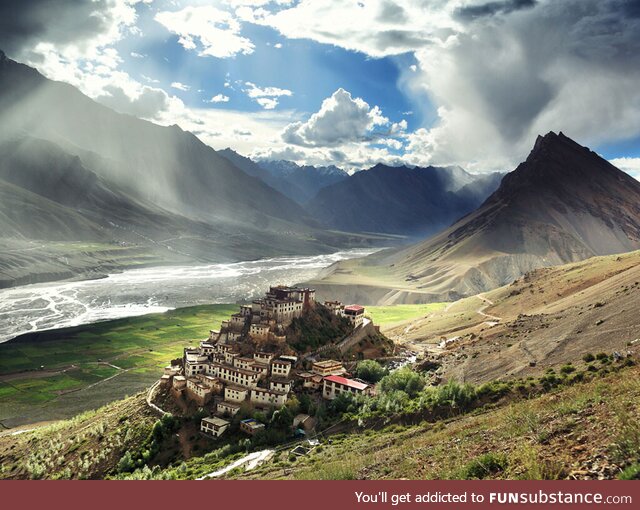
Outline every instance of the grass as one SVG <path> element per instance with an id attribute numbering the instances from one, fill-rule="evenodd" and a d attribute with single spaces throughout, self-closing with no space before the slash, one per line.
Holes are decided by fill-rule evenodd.
<path id="1" fill-rule="evenodd" d="M 394 305 L 386 306 L 370 306 L 366 307 L 366 314 L 373 320 L 374 324 L 384 327 L 393 325 L 413 319 L 423 317 L 433 312 L 444 309 L 447 303 L 430 303 L 428 304 Z"/>
<path id="2" fill-rule="evenodd" d="M 0 421 L 10 420 L 12 425 L 20 421 L 28 420 L 29 408 L 33 403 L 42 404 L 58 399 L 62 393 L 80 390 L 126 370 L 138 375 L 138 391 L 158 378 L 160 369 L 172 359 L 181 356 L 183 347 L 191 345 L 208 336 L 208 331 L 219 326 L 219 322 L 238 310 L 236 305 L 204 305 L 173 310 L 168 312 L 102 322 L 78 327 L 47 331 L 32 335 L 22 340 L 0 344 L 0 376 L 17 372 L 21 374 L 0 380 Z M 118 384 L 110 388 L 111 400 L 122 398 L 131 387 L 119 390 Z M 47 419 L 55 419 L 60 411 L 59 406 Z M 86 410 L 92 408 L 95 404 L 88 398 Z M 47 376 L 40 370 L 41 365 L 47 372 Z M 103 393 L 100 398 L 103 403 L 106 397 Z"/>
<path id="3" fill-rule="evenodd" d="M 423 422 L 404 426 L 392 425 L 382 428 L 370 427 L 331 437 L 331 443 L 325 443 L 322 450 L 300 458 L 286 470 L 274 463 L 267 464 L 249 473 L 240 474 L 237 478 L 274 479 L 338 479 L 342 478 L 391 479 L 447 479 L 464 478 L 519 479 L 555 479 L 572 477 L 572 473 L 596 468 L 603 453 L 616 468 L 606 476 L 630 479 L 640 476 L 638 423 L 640 418 L 640 370 L 637 366 L 628 368 L 532 398 L 432 423 Z"/>

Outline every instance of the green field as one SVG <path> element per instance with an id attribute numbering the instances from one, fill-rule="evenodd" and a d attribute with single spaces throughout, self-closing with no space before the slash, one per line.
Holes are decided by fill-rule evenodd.
<path id="1" fill-rule="evenodd" d="M 210 329 L 217 329 L 222 321 L 237 311 L 237 305 L 205 305 L 183 308 L 164 313 L 107 321 L 70 328 L 47 331 L 29 336 L 26 341 L 11 342 L 0 344 L 0 424 L 11 427 L 22 424 L 66 418 L 142 390 L 154 382 L 171 359 L 181 356 L 183 348 L 207 337 Z M 430 304 L 381 306 L 367 307 L 367 313 L 375 323 L 385 327 L 414 318 L 418 318 L 445 307 L 443 303 Z"/>
<path id="2" fill-rule="evenodd" d="M 162 314 L 155 314 L 103 322 L 71 328 L 47 331 L 31 336 L 27 341 L 0 343 L 0 422 L 12 427 L 16 424 L 66 417 L 67 402 L 73 401 L 73 409 L 77 411 L 79 399 L 85 402 L 84 408 L 89 409 L 142 389 L 159 377 L 160 371 L 171 359 L 181 356 L 183 347 L 194 344 L 207 337 L 210 329 L 217 329 L 221 321 L 237 311 L 237 305 L 204 305 L 173 310 Z"/>
<path id="3" fill-rule="evenodd" d="M 366 306 L 366 315 L 373 320 L 374 324 L 382 326 L 383 328 L 409 320 L 424 317 L 430 313 L 444 309 L 448 303 L 431 303 L 427 304 L 396 305 L 386 306 Z"/>

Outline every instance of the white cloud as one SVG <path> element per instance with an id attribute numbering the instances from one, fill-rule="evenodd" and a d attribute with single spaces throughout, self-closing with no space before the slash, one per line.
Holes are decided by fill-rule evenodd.
<path id="1" fill-rule="evenodd" d="M 281 43 L 277 43 L 272 46 L 277 49 L 281 49 L 283 46 L 283 44 Z"/>
<path id="2" fill-rule="evenodd" d="M 383 116 L 379 106 L 372 107 L 361 98 L 353 98 L 349 92 L 341 88 L 332 93 L 334 94 L 323 101 L 319 111 L 315 113 L 305 122 L 296 122 L 289 125 L 284 131 L 282 137 L 285 142 L 296 145 L 314 147 L 312 146 L 334 147 L 355 141 L 365 141 L 373 138 L 375 127 L 389 125 L 389 120 Z"/>
<path id="3" fill-rule="evenodd" d="M 261 97 L 255 99 L 256 102 L 265 109 L 267 110 L 271 110 L 275 108 L 278 104 L 278 100 L 274 98 L 272 98 Z"/>
<path id="4" fill-rule="evenodd" d="M 141 78 L 148 83 L 158 84 L 159 82 L 159 80 L 152 78 L 143 74 L 140 74 Z"/>
<path id="5" fill-rule="evenodd" d="M 279 103 L 278 98 L 284 96 L 291 96 L 293 95 L 292 91 L 276 87 L 266 87 L 262 88 L 251 82 L 245 82 L 246 88 L 242 90 L 252 99 L 266 110 L 273 110 Z"/>
<path id="6" fill-rule="evenodd" d="M 227 96 L 223 94 L 218 94 L 214 96 L 207 102 L 214 103 L 224 103 L 229 102 L 230 98 Z"/>
<path id="7" fill-rule="evenodd" d="M 640 180 L 640 158 L 622 157 L 620 158 L 616 158 L 609 160 L 610 163 L 639 180 Z"/>
<path id="8" fill-rule="evenodd" d="M 134 58 L 141 59 L 146 57 L 146 55 L 135 52 L 130 52 L 130 56 Z"/>
<path id="9" fill-rule="evenodd" d="M 211 56 L 219 58 L 228 58 L 240 54 L 252 54 L 255 47 L 249 39 L 241 35 L 241 24 L 234 14 L 211 6 L 190 6 L 178 11 L 162 11 L 157 13 L 154 18 L 157 22 L 161 24 L 171 32 L 179 36 L 179 42 L 186 50 L 197 50 L 200 56 Z"/>
<path id="10" fill-rule="evenodd" d="M 430 2 L 405 0 L 329 1 L 301 0 L 285 8 L 254 15 L 255 22 L 275 28 L 287 38 L 307 39 L 361 52 L 374 58 L 413 52 L 418 63 L 407 67 L 400 81 L 404 91 L 415 99 L 428 97 L 430 104 L 424 118 L 433 119 L 432 108 L 439 113 L 436 121 L 425 125 L 426 131 L 414 133 L 408 158 L 425 163 L 458 164 L 478 170 L 510 169 L 527 154 L 538 134 L 561 130 L 584 144 L 592 146 L 640 135 L 640 41 L 640 20 L 634 0 L 567 0 L 560 2 L 545 0 L 434 0 Z"/>
<path id="11" fill-rule="evenodd" d="M 189 91 L 191 87 L 188 85 L 184 84 L 180 82 L 172 82 L 171 85 L 172 88 L 182 91 Z"/>

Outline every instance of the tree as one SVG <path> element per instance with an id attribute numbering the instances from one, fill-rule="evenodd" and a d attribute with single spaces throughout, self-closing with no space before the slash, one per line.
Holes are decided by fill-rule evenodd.
<path id="1" fill-rule="evenodd" d="M 419 374 L 415 372 L 408 367 L 404 367 L 394 371 L 381 379 L 379 386 L 382 393 L 389 393 L 398 390 L 403 391 L 412 398 L 416 396 L 424 387 L 426 383 L 423 377 Z"/>
<path id="2" fill-rule="evenodd" d="M 375 360 L 365 360 L 358 363 L 355 373 L 357 377 L 366 381 L 374 384 L 380 381 L 385 376 L 389 373 L 387 370 Z"/>

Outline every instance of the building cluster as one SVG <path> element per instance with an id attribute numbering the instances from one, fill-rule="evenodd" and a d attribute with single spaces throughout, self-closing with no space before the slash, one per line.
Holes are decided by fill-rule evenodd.
<path id="1" fill-rule="evenodd" d="M 211 408 L 213 416 L 201 420 L 201 431 L 215 437 L 222 435 L 230 426 L 229 418 L 237 414 L 243 405 L 256 409 L 285 406 L 295 386 L 300 391 L 319 391 L 324 399 L 333 399 L 342 392 L 369 393 L 373 388 L 364 382 L 344 378 L 346 371 L 341 362 L 332 360 L 314 362 L 310 371 L 297 370 L 298 357 L 259 350 L 262 344 L 267 342 L 272 346 L 286 343 L 285 329 L 293 319 L 302 315 L 304 311 L 315 305 L 315 290 L 306 288 L 276 286 L 269 289 L 264 298 L 255 300 L 249 305 L 241 305 L 239 312 L 222 322 L 220 330 L 212 330 L 208 339 L 201 342 L 198 347 L 184 348 L 183 358 L 166 367 L 160 382 L 178 398 L 182 396 L 200 406 Z M 326 302 L 327 306 L 336 314 L 348 318 L 356 328 L 362 322 L 365 308 L 357 305 L 345 306 L 338 302 Z M 264 425 L 251 418 L 240 423 L 240 429 L 251 436 L 263 429 Z"/>

